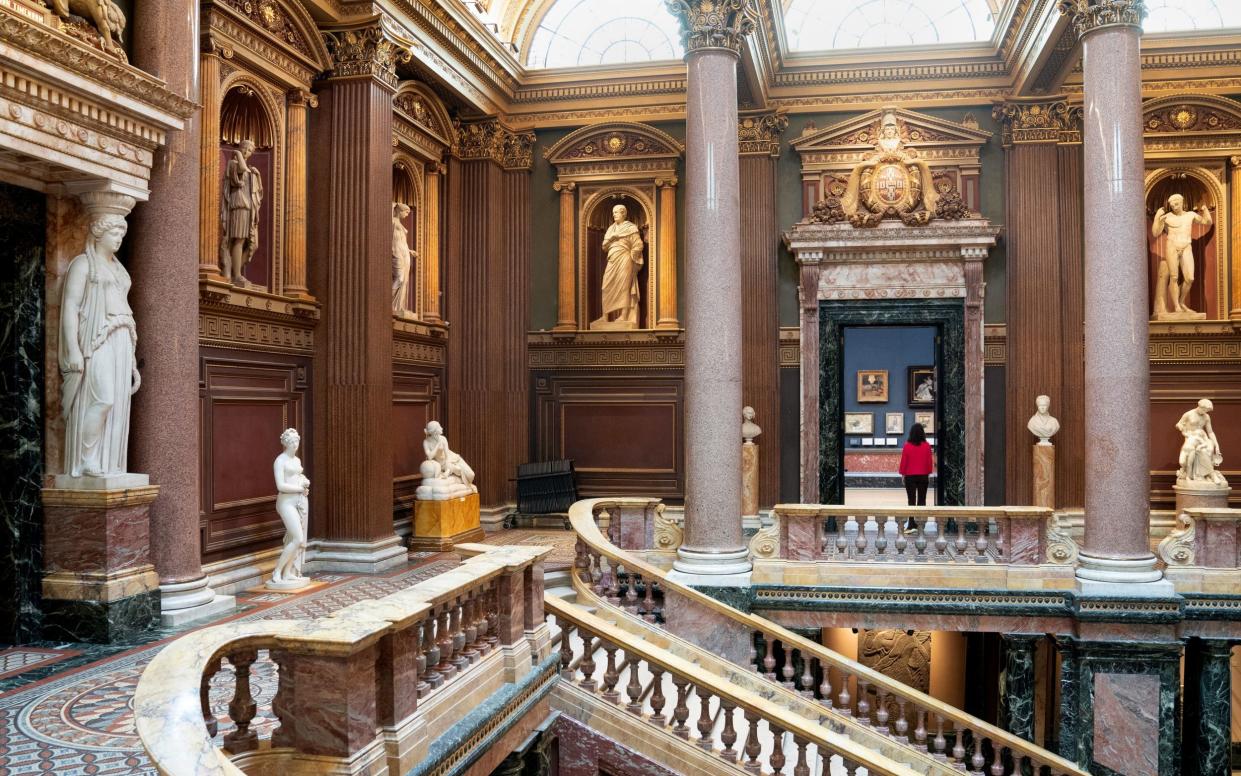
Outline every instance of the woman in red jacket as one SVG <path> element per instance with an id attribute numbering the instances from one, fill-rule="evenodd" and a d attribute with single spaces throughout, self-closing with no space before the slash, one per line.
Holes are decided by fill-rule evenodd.
<path id="1" fill-rule="evenodd" d="M 923 424 L 914 423 L 910 431 L 909 438 L 903 448 L 899 465 L 899 472 L 903 477 L 909 506 L 925 506 L 929 477 L 934 468 L 933 452 L 930 445 L 926 440 Z"/>

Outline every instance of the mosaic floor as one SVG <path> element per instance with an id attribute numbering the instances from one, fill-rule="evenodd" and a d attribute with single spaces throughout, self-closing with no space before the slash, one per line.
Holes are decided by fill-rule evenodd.
<path id="1" fill-rule="evenodd" d="M 163 632 L 144 644 L 117 646 L 48 644 L 26 645 L 0 650 L 0 776 L 47 773 L 75 776 L 90 774 L 154 774 L 135 732 L 131 699 L 143 668 L 175 633 Z M 237 596 L 241 612 L 231 617 L 243 620 L 317 618 L 357 601 L 384 596 L 446 571 L 459 562 L 454 554 L 438 554 L 427 557 L 414 557 L 407 566 L 378 576 L 329 574 L 315 576 L 329 585 L 298 595 L 264 594 Z M 268 735 L 275 722 L 270 713 L 270 702 L 276 688 L 276 666 L 262 655 L 251 671 L 254 694 L 260 710 L 253 726 L 262 738 Z M 231 729 L 226 709 L 231 693 L 231 669 L 226 662 L 212 683 L 211 702 L 220 721 L 220 737 Z"/>
<path id="2" fill-rule="evenodd" d="M 504 545 L 534 545 L 553 546 L 553 551 L 545 560 L 545 569 L 550 570 L 566 569 L 571 567 L 575 556 L 576 534 L 570 530 L 540 529 L 509 529 L 489 535 L 483 542 L 487 544 Z"/>

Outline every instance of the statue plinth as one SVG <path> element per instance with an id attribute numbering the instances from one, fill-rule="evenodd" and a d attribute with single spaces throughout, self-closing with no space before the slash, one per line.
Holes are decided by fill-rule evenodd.
<path id="1" fill-rule="evenodd" d="M 1175 510 L 1178 515 L 1188 508 L 1227 508 L 1231 488 L 1228 484 L 1205 481 L 1185 480 L 1178 480 L 1173 488 L 1176 495 L 1175 502 Z"/>
<path id="2" fill-rule="evenodd" d="M 1201 320 L 1205 320 L 1207 315 L 1203 312 L 1187 311 L 1176 312 L 1159 312 L 1155 314 L 1152 320 L 1155 322 L 1177 322 Z"/>
<path id="3" fill-rule="evenodd" d="M 752 442 L 745 442 L 742 446 L 742 517 L 757 517 L 759 509 L 759 448 Z"/>
<path id="4" fill-rule="evenodd" d="M 264 587 L 268 590 L 280 592 L 284 592 L 302 589 L 312 584 L 313 580 L 306 577 L 300 577 L 294 579 L 275 581 L 269 580 Z"/>
<path id="5" fill-rule="evenodd" d="M 622 320 L 609 321 L 598 319 L 589 323 L 589 329 L 596 331 L 626 331 L 635 330 L 639 327 L 633 321 Z"/>
<path id="6" fill-rule="evenodd" d="M 1032 455 L 1033 505 L 1038 507 L 1055 509 L 1055 447 L 1048 443 L 1039 442 L 1032 446 Z"/>
<path id="7" fill-rule="evenodd" d="M 478 492 L 446 500 L 415 500 L 414 505 L 413 533 L 410 538 L 409 548 L 414 551 L 442 551 L 451 549 L 455 544 L 480 541 L 486 537 L 480 521 L 480 502 Z"/>
<path id="8" fill-rule="evenodd" d="M 64 490 L 118 491 L 149 487 L 149 475 L 134 473 L 118 473 L 99 476 L 74 476 L 62 474 L 54 475 L 54 488 Z"/>

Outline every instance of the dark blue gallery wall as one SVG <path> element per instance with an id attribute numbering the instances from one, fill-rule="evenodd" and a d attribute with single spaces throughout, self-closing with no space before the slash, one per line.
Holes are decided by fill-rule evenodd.
<path id="1" fill-rule="evenodd" d="M 935 363 L 935 339 L 937 332 L 936 327 L 892 326 L 844 327 L 844 343 L 843 406 L 845 412 L 870 412 L 874 414 L 874 436 L 884 437 L 885 413 L 900 411 L 905 412 L 905 437 L 914 420 L 914 413 L 928 409 L 908 407 L 907 369 L 911 366 L 929 366 Z M 888 370 L 889 390 L 888 403 L 858 403 L 857 398 L 857 374 L 859 370 Z"/>

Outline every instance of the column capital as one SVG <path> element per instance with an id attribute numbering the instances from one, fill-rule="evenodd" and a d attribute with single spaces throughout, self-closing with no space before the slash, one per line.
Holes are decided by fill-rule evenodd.
<path id="1" fill-rule="evenodd" d="M 754 30 L 758 14 L 755 0 L 665 0 L 667 7 L 680 21 L 683 40 L 687 53 L 711 49 L 727 50 L 739 55 L 743 39 Z"/>
<path id="2" fill-rule="evenodd" d="M 300 108 L 314 108 L 318 107 L 318 98 L 310 91 L 298 88 L 289 91 L 286 95 L 287 104 L 291 107 Z"/>
<path id="3" fill-rule="evenodd" d="M 507 170 L 531 170 L 533 165 L 533 148 L 536 137 L 533 132 L 521 132 L 512 130 L 503 125 L 498 119 L 492 118 L 466 123 L 454 119 L 455 139 L 453 145 L 453 154 L 463 160 L 491 159 Z"/>
<path id="4" fill-rule="evenodd" d="M 667 188 L 668 189 L 675 188 L 679 181 L 677 177 L 673 176 L 666 178 L 656 178 L 654 182 L 657 188 L 663 189 Z"/>
<path id="5" fill-rule="evenodd" d="M 1016 144 L 1057 143 L 1080 143 L 1083 112 L 1081 106 L 1070 106 L 1063 97 L 1052 97 L 1033 100 L 1014 100 L 997 104 L 992 109 L 993 118 L 1002 124 L 1002 144 L 1006 147 Z"/>
<path id="6" fill-rule="evenodd" d="M 780 152 L 780 137 L 787 128 L 788 120 L 786 112 L 781 109 L 773 112 L 746 114 L 742 114 L 738 123 L 738 137 L 740 154 L 744 156 L 751 155 L 767 155 L 776 158 Z"/>
<path id="7" fill-rule="evenodd" d="M 332 67 L 327 78 L 344 78 L 364 76 L 372 76 L 395 90 L 398 84 L 396 64 L 408 62 L 412 57 L 409 51 L 390 37 L 379 23 L 360 27 L 324 31 L 322 35 L 332 59 Z"/>
<path id="8" fill-rule="evenodd" d="M 558 181 L 552 184 L 554 191 L 564 194 L 573 192 L 576 190 L 577 186 L 576 182 L 570 181 Z"/>
<path id="9" fill-rule="evenodd" d="M 1061 13 L 1069 18 L 1078 37 L 1083 38 L 1090 33 L 1103 28 L 1128 26 L 1140 29 L 1142 21 L 1146 14 L 1144 0 L 1060 0 L 1058 7 Z"/>

